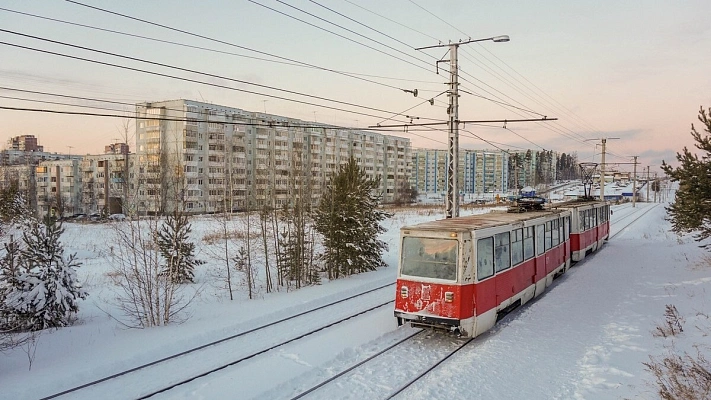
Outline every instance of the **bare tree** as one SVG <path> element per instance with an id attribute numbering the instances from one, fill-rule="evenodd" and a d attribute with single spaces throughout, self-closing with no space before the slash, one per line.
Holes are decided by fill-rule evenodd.
<path id="1" fill-rule="evenodd" d="M 118 289 L 115 303 L 129 320 L 125 325 L 133 327 L 142 327 L 161 326 L 177 320 L 181 320 L 180 314 L 189 304 L 193 297 L 188 297 L 184 295 L 182 286 L 163 274 L 164 262 L 154 239 L 159 223 L 158 218 L 152 217 L 142 220 L 132 220 L 114 225 L 114 250 L 112 262 L 114 267 L 112 276 Z"/>

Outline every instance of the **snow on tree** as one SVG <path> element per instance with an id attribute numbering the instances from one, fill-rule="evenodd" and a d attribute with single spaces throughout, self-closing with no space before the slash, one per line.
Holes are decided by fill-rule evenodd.
<path id="1" fill-rule="evenodd" d="M 382 258 L 383 251 L 387 249 L 387 244 L 377 238 L 385 230 L 379 223 L 389 217 L 388 213 L 377 209 L 381 196 L 376 194 L 380 184 L 380 179 L 370 179 L 364 170 L 359 167 L 352 156 L 347 163 L 341 166 L 340 170 L 331 180 L 321 199 L 315 214 L 315 227 L 319 234 L 323 236 L 324 253 L 320 257 L 324 264 L 330 280 L 342 276 L 373 270 L 386 265 Z"/>
<path id="2" fill-rule="evenodd" d="M 12 332 L 18 330 L 18 317 L 11 308 L 5 305 L 8 295 L 20 289 L 20 283 L 19 279 L 23 270 L 20 264 L 20 249 L 18 243 L 11 238 L 10 242 L 4 244 L 4 254 L 0 260 L 0 331 L 7 332 Z"/>
<path id="3" fill-rule="evenodd" d="M 78 300 L 86 298 L 88 294 L 79 284 L 75 269 L 80 266 L 73 254 L 65 259 L 63 246 L 59 240 L 64 231 L 60 223 L 50 216 L 46 216 L 43 221 L 34 220 L 29 222 L 27 228 L 23 233 L 24 248 L 19 251 L 19 274 L 4 300 L 4 309 L 26 323 L 23 329 L 35 330 L 71 325 L 78 310 Z"/>
<path id="4" fill-rule="evenodd" d="M 705 110 L 701 106 L 698 119 L 704 126 L 704 133 L 698 132 L 692 123 L 691 134 L 696 142 L 695 147 L 704 153 L 700 156 L 693 153 L 684 147 L 682 153 L 677 153 L 676 157 L 681 165 L 674 169 L 663 161 L 662 169 L 672 181 L 680 182 L 674 202 L 667 209 L 672 225 L 672 230 L 677 233 L 685 233 L 696 232 L 695 240 L 700 241 L 711 237 L 711 109 Z M 709 247 L 708 243 L 701 247 Z"/>
<path id="5" fill-rule="evenodd" d="M 28 206 L 25 198 L 23 194 L 19 189 L 19 184 L 17 180 L 11 180 L 9 185 L 4 188 L 0 188 L 0 234 L 5 233 L 9 225 L 21 222 L 32 216 L 32 212 Z"/>
<path id="6" fill-rule="evenodd" d="M 155 240 L 160 252 L 166 263 L 165 267 L 161 274 L 169 277 L 175 283 L 193 282 L 194 276 L 194 267 L 205 263 L 204 261 L 195 259 L 195 244 L 189 240 L 189 235 L 191 232 L 191 225 L 187 215 L 181 213 L 169 214 L 156 235 Z"/>

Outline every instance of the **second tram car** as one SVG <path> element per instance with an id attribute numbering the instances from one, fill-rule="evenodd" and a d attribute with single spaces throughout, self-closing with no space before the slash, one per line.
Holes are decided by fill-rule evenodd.
<path id="1" fill-rule="evenodd" d="M 556 277 L 567 271 L 573 261 L 578 261 L 601 246 L 609 235 L 609 205 L 603 202 L 588 201 L 557 204 L 552 208 L 522 213 L 492 212 L 484 214 L 439 220 L 401 228 L 400 254 L 395 307 L 395 316 L 400 324 L 408 322 L 415 326 L 440 328 L 458 332 L 463 336 L 474 337 L 490 329 L 500 317 L 544 292 Z"/>

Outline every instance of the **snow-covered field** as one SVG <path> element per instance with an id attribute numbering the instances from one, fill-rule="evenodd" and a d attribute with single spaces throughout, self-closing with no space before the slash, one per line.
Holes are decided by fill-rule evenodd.
<path id="1" fill-rule="evenodd" d="M 695 354 L 694 344 L 708 345 L 711 322 L 707 313 L 711 288 L 711 266 L 691 237 L 679 238 L 670 232 L 663 205 L 639 203 L 636 210 L 627 205 L 613 207 L 612 235 L 633 219 L 633 211 L 648 211 L 643 217 L 616 235 L 600 252 L 578 264 L 554 283 L 544 296 L 508 316 L 495 327 L 399 396 L 404 399 L 459 398 L 513 399 L 656 399 L 652 376 L 641 363 L 666 352 L 669 346 Z M 395 280 L 398 230 L 402 225 L 442 217 L 441 213 L 426 215 L 403 211 L 387 221 L 383 239 L 391 245 L 385 257 L 388 268 L 290 292 L 258 293 L 256 300 L 247 299 L 243 289 L 232 302 L 224 288 L 209 282 L 219 264 L 203 252 L 197 256 L 211 262 L 198 268 L 198 282 L 190 286 L 200 292 L 189 308 L 189 318 L 182 323 L 152 329 L 128 329 L 114 319 L 120 317 L 111 304 L 110 254 L 112 245 L 110 225 L 68 224 L 62 240 L 68 253 L 77 252 L 83 264 L 78 273 L 90 295 L 82 304 L 76 326 L 41 333 L 31 371 L 23 348 L 0 355 L 0 399 L 39 398 L 318 306 Z M 156 398 L 289 398 L 414 330 L 408 327 L 396 328 L 391 305 L 385 307 L 243 363 L 161 394 Z M 258 350 L 334 319 L 351 309 L 334 310 L 318 318 L 311 317 L 252 336 L 246 336 L 230 345 L 191 361 L 172 364 L 161 369 L 146 369 L 114 384 L 68 394 L 65 398 L 134 398 L 192 368 L 196 370 Z M 419 346 L 412 346 L 346 377 L 343 382 L 313 393 L 311 398 L 382 398 L 397 388 L 408 365 L 427 364 L 434 353 L 458 339 L 435 334 L 418 341 Z M 664 324 L 665 305 L 673 304 L 684 319 L 684 333 L 666 338 L 652 335 L 657 326 Z M 390 294 L 386 289 L 342 308 L 365 306 L 394 298 L 395 288 Z M 194 238 L 203 238 L 213 222 L 206 218 L 193 220 Z"/>

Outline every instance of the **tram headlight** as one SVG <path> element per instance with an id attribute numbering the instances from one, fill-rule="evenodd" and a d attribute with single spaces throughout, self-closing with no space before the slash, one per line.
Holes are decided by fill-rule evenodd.
<path id="1" fill-rule="evenodd" d="M 407 287 L 406 286 L 402 286 L 400 290 L 400 294 L 402 298 L 408 298 L 409 292 Z"/>
<path id="2" fill-rule="evenodd" d="M 445 302 L 450 303 L 452 303 L 454 299 L 454 292 L 445 292 L 445 297 L 444 295 Z"/>

